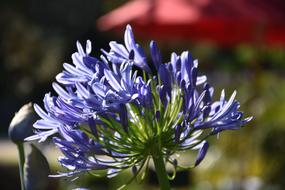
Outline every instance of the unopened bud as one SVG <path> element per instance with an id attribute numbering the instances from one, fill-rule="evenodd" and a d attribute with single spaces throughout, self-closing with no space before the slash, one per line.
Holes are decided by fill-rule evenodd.
<path id="1" fill-rule="evenodd" d="M 19 111 L 16 113 L 11 122 L 9 128 L 8 133 L 11 140 L 15 143 L 24 142 L 24 139 L 27 137 L 32 135 L 33 133 L 32 129 L 34 128 L 32 126 L 35 121 L 36 121 L 38 117 L 36 113 L 34 111 L 32 105 L 32 103 L 28 103 L 21 107 Z"/>
<path id="2" fill-rule="evenodd" d="M 48 176 L 50 172 L 48 163 L 44 155 L 33 145 L 31 145 L 31 152 L 27 155 L 25 164 L 24 165 L 24 179 L 25 189 L 28 190 L 45 190 L 48 188 L 49 178 Z"/>
<path id="3" fill-rule="evenodd" d="M 178 166 L 178 162 L 177 159 L 174 159 L 173 162 L 174 167 L 177 167 Z"/>
<path id="4" fill-rule="evenodd" d="M 137 167 L 134 165 L 132 168 L 132 173 L 135 175 L 137 172 Z"/>

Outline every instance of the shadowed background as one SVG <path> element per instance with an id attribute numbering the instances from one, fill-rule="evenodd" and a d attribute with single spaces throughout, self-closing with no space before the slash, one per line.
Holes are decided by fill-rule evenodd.
<path id="1" fill-rule="evenodd" d="M 165 61 L 169 60 L 171 51 L 180 53 L 184 50 L 189 50 L 199 61 L 199 72 L 208 76 L 209 83 L 214 86 L 217 94 L 224 88 L 229 96 L 235 89 L 239 92 L 237 98 L 241 103 L 241 108 L 246 114 L 254 116 L 254 120 L 240 131 L 229 131 L 211 139 L 209 152 L 202 164 L 197 168 L 189 172 L 180 172 L 173 184 L 174 189 L 219 190 L 285 190 L 284 174 L 285 164 L 285 79 L 284 75 L 285 63 L 285 34 L 281 32 L 285 25 L 284 20 L 273 26 L 269 16 L 260 14 L 258 18 L 246 17 L 249 13 L 245 5 L 241 6 L 235 1 L 229 2 L 225 8 L 222 0 L 216 0 L 216 4 L 210 4 L 211 0 L 204 1 L 176 1 L 176 9 L 179 2 L 183 2 L 183 9 L 188 14 L 185 3 L 194 2 L 196 9 L 201 14 L 207 14 L 189 25 L 187 18 L 182 23 L 169 23 L 169 19 L 163 22 L 158 18 L 165 18 L 160 15 L 178 15 L 174 6 L 172 12 L 162 12 L 168 10 L 165 1 L 155 1 L 162 3 L 151 9 L 152 16 L 146 17 L 147 0 L 138 0 L 141 6 L 134 6 L 127 10 L 124 3 L 136 1 L 116 0 L 88 0 L 82 1 L 70 0 L 50 1 L 38 0 L 1 0 L 0 5 L 0 69 L 0 117 L 2 124 L 0 130 L 0 187 L 8 190 L 19 189 L 20 185 L 18 175 L 16 147 L 7 140 L 7 132 L 9 124 L 15 112 L 24 104 L 30 101 L 42 104 L 42 99 L 45 93 L 52 91 L 51 85 L 57 73 L 61 71 L 63 62 L 71 62 L 71 54 L 77 50 L 75 44 L 78 39 L 84 45 L 87 39 L 91 39 L 93 48 L 92 55 L 100 55 L 100 48 L 108 49 L 108 42 L 112 40 L 123 41 L 123 29 L 127 23 L 132 24 L 137 42 L 141 43 L 146 49 L 150 40 L 157 40 Z M 71 189 L 78 185 L 88 187 L 92 189 L 114 189 L 127 180 L 130 174 L 127 172 L 111 180 L 107 179 L 99 179 L 86 176 L 69 184 L 64 180 L 51 180 L 51 189 Z M 224 30 L 216 28 L 231 16 L 231 7 L 238 8 L 244 14 L 239 22 L 228 24 Z M 130 185 L 127 189 L 156 189 L 156 181 L 152 169 L 141 187 L 135 184 Z M 48 146 L 38 145 L 43 149 L 51 164 L 53 173 L 61 169 L 56 162 L 57 152 Z M 240 32 L 245 32 L 252 23 L 261 24 L 252 31 L 251 38 L 245 38 L 228 41 L 238 28 Z M 280 18 L 285 17 L 281 10 L 285 7 L 283 1 L 273 0 L 269 10 Z M 124 17 L 120 17 L 116 14 L 118 22 L 113 23 L 106 19 L 114 9 L 118 11 L 122 5 L 125 12 Z M 262 1 L 251 0 L 253 7 L 262 7 Z M 220 19 L 215 18 L 215 23 L 206 21 L 213 15 L 218 15 Z M 185 163 L 190 163 L 191 155 L 186 155 Z M 260 35 L 266 36 L 268 28 L 271 37 L 260 37 Z M 221 19 L 223 14 L 227 15 L 226 19 Z M 214 31 L 218 31 L 218 35 L 213 35 Z M 166 0 L 167 4 L 172 0 Z"/>

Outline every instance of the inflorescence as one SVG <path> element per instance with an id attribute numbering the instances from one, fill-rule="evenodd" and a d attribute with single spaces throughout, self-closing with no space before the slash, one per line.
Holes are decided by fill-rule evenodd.
<path id="1" fill-rule="evenodd" d="M 53 97 L 49 92 L 44 97 L 44 110 L 35 103 L 34 107 L 36 112 L 42 118 L 34 124 L 35 134 L 25 139 L 43 141 L 52 136 L 53 141 L 63 154 L 58 161 L 68 170 L 53 176 L 74 176 L 84 173 L 90 173 L 96 175 L 104 174 L 110 177 L 114 176 L 124 170 L 131 168 L 135 176 L 146 168 L 150 159 L 158 154 L 162 155 L 164 162 L 172 165 L 176 170 L 180 165 L 173 155 L 188 150 L 199 150 L 196 159 L 190 167 L 197 166 L 205 156 L 209 145 L 206 140 L 210 136 L 216 135 L 225 130 L 235 130 L 250 121 L 253 117 L 243 118 L 243 113 L 239 111 L 240 103 L 235 99 L 236 91 L 227 100 L 223 90 L 218 101 L 212 101 L 214 90 L 206 81 L 206 76 L 198 76 L 198 61 L 193 59 L 189 52 L 185 51 L 180 55 L 172 53 L 170 62 L 163 63 L 161 54 L 155 42 L 150 41 L 150 49 L 151 61 L 147 60 L 144 50 L 135 42 L 131 27 L 127 25 L 124 38 L 124 45 L 114 41 L 110 42 L 110 52 L 103 50 L 100 58 L 91 57 L 91 42 L 87 41 L 85 51 L 77 41 L 77 52 L 72 55 L 73 64 L 63 63 L 64 70 L 56 76 L 57 82 L 53 82 L 53 88 L 58 95 Z"/>

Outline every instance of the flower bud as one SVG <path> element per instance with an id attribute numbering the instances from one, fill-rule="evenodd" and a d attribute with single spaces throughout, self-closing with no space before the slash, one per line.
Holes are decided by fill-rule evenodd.
<path id="1" fill-rule="evenodd" d="M 32 105 L 32 103 L 28 103 L 21 107 L 19 111 L 16 113 L 11 122 L 8 130 L 9 138 L 15 143 L 24 142 L 24 139 L 27 137 L 32 135 L 33 133 L 32 129 L 34 128 L 32 126 L 35 121 L 36 121 L 38 117 L 34 111 Z"/>
<path id="2" fill-rule="evenodd" d="M 132 171 L 133 175 L 137 175 L 136 174 L 138 171 L 137 167 L 135 165 L 132 167 Z"/>
<path id="3" fill-rule="evenodd" d="M 32 144 L 31 147 L 31 152 L 27 155 L 25 164 L 24 165 L 24 179 L 25 189 L 28 190 L 45 190 L 48 188 L 49 176 L 48 178 L 49 172 L 50 172 L 48 163 L 44 155 Z"/>
<path id="4" fill-rule="evenodd" d="M 209 145 L 210 144 L 206 141 L 203 141 L 199 150 L 197 157 L 196 156 L 195 166 L 199 165 L 200 163 L 204 158 L 207 152 Z"/>
<path id="5" fill-rule="evenodd" d="M 174 167 L 177 167 L 178 166 L 178 162 L 177 159 L 174 159 L 173 162 Z"/>

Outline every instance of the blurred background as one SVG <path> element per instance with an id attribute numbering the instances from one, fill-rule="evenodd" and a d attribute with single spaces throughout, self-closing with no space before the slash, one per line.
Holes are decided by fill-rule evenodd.
<path id="1" fill-rule="evenodd" d="M 191 171 L 180 172 L 173 182 L 173 189 L 211 190 L 285 190 L 285 52 L 285 2 L 281 0 L 234 0 L 230 1 L 224 0 L 84 0 L 0 0 L 0 108 L 1 127 L 0 132 L 0 189 L 12 190 L 20 189 L 20 184 L 17 163 L 18 159 L 16 146 L 9 142 L 7 135 L 8 126 L 14 114 L 22 105 L 31 101 L 42 105 L 42 98 L 46 92 L 52 91 L 51 86 L 57 73 L 61 71 L 63 62 L 71 62 L 71 54 L 77 50 L 75 44 L 77 40 L 84 44 L 88 38 L 92 41 L 94 57 L 100 54 L 100 48 L 108 49 L 108 42 L 112 40 L 123 41 L 123 32 L 126 24 L 131 24 L 137 41 L 147 49 L 150 40 L 157 41 L 165 61 L 169 60 L 171 51 L 180 53 L 184 50 L 189 50 L 199 61 L 199 72 L 208 76 L 209 83 L 214 86 L 217 96 L 224 87 L 228 96 L 236 89 L 241 103 L 241 108 L 248 116 L 253 114 L 254 120 L 241 130 L 224 132 L 216 138 L 212 137 L 210 141 L 211 145 L 207 156 L 200 166 Z M 85 176 L 69 184 L 63 179 L 51 179 L 50 189 L 71 189 L 81 185 L 93 189 L 115 189 L 125 182 L 130 174 L 126 173 L 111 180 L 94 178 L 89 176 Z M 38 145 L 45 153 L 51 165 L 53 173 L 62 169 L 56 162 L 57 151 L 45 145 Z M 157 189 L 157 183 L 151 170 L 142 185 L 131 184 L 127 189 Z"/>

